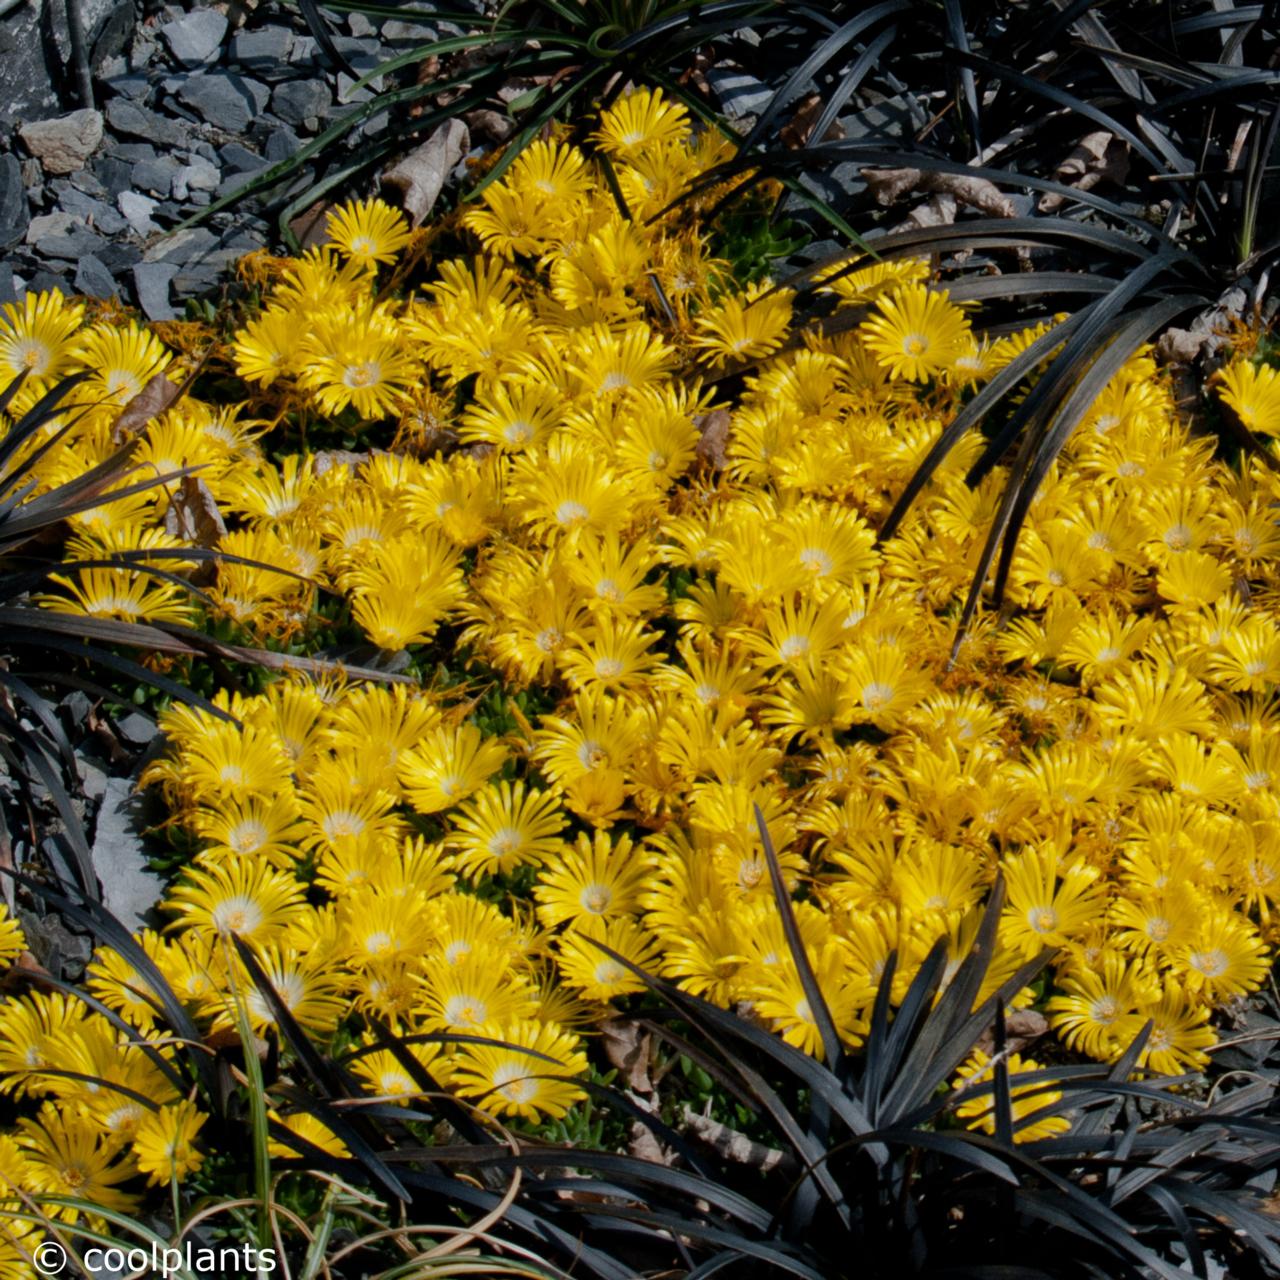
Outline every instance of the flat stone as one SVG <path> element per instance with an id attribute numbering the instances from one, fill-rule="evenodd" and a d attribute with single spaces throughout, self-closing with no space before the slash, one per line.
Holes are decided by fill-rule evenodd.
<path id="1" fill-rule="evenodd" d="M 62 192 L 68 189 L 73 189 L 90 197 L 103 198 L 109 194 L 106 188 L 91 169 L 82 169 L 71 175 L 64 186 L 56 182 L 51 184 L 55 191 Z"/>
<path id="2" fill-rule="evenodd" d="M 157 321 L 177 319 L 177 314 L 170 303 L 170 285 L 178 269 L 175 265 L 167 263 L 151 263 L 141 262 L 134 266 L 133 275 L 140 308 L 148 319 Z"/>
<path id="3" fill-rule="evenodd" d="M 347 27 L 351 36 L 359 38 L 377 34 L 375 28 L 366 15 L 358 12 L 351 12 L 347 18 Z"/>
<path id="4" fill-rule="evenodd" d="M 38 247 L 42 241 L 53 236 L 65 235 L 80 221 L 71 214 L 60 211 L 31 218 L 25 236 L 26 243 Z"/>
<path id="5" fill-rule="evenodd" d="M 80 259 L 73 282 L 77 293 L 90 297 L 105 299 L 120 295 L 120 289 L 111 273 L 98 256 L 89 253 Z"/>
<path id="6" fill-rule="evenodd" d="M 44 237 L 37 247 L 45 257 L 75 262 L 83 256 L 100 251 L 106 244 L 105 239 L 82 223 L 77 223 L 66 234 Z"/>
<path id="7" fill-rule="evenodd" d="M 265 158 L 271 163 L 279 163 L 293 156 L 300 148 L 302 144 L 301 140 L 289 126 L 282 124 L 269 133 L 264 150 Z"/>
<path id="8" fill-rule="evenodd" d="M 112 129 L 121 135 L 146 139 L 155 144 L 166 147 L 182 147 L 187 144 L 190 136 L 188 130 L 172 119 L 165 117 L 126 98 L 113 98 L 106 105 L 106 118 Z"/>
<path id="9" fill-rule="evenodd" d="M 120 736 L 135 746 L 147 746 L 157 734 L 158 729 L 154 720 L 138 712 L 131 712 L 116 722 L 114 727 Z"/>
<path id="10" fill-rule="evenodd" d="M 152 87 L 147 76 L 139 73 L 127 72 L 104 79 L 102 83 L 111 95 L 123 97 L 143 105 L 151 97 Z"/>
<path id="11" fill-rule="evenodd" d="M 102 885 L 104 906 L 129 930 L 137 929 L 164 893 L 164 879 L 147 868 L 148 858 L 139 833 L 140 823 L 135 819 L 132 800 L 133 784 L 126 778 L 107 778 L 99 811 L 92 850 L 94 868 Z"/>
<path id="12" fill-rule="evenodd" d="M 108 150 L 108 154 L 116 158 L 125 160 L 132 164 L 158 160 L 160 154 L 154 147 L 147 143 L 126 143 L 118 142 L 112 144 Z"/>
<path id="13" fill-rule="evenodd" d="M 143 261 L 150 263 L 156 262 L 182 264 L 200 257 L 210 252 L 218 244 L 218 237 L 206 227 L 195 227 L 179 231 L 162 239 L 143 253 Z"/>
<path id="14" fill-rule="evenodd" d="M 418 23 L 404 21 L 397 19 L 391 19 L 383 24 L 380 30 L 380 37 L 384 43 L 411 44 L 423 44 L 432 42 L 437 39 L 437 30 L 433 27 Z"/>
<path id="15" fill-rule="evenodd" d="M 134 165 L 131 176 L 133 189 L 145 192 L 164 198 L 170 194 L 175 176 L 181 168 L 177 161 L 168 156 L 161 156 L 154 160 L 143 161 Z"/>
<path id="16" fill-rule="evenodd" d="M 271 97 L 271 109 L 284 123 L 296 126 L 304 126 L 306 121 L 316 119 L 326 112 L 331 103 L 330 88 L 321 80 L 298 80 L 283 83 L 277 86 Z"/>
<path id="17" fill-rule="evenodd" d="M 94 158 L 93 171 L 113 200 L 121 191 L 129 189 L 131 185 L 132 165 L 120 158 L 108 156 Z"/>
<path id="18" fill-rule="evenodd" d="M 128 224 L 114 205 L 87 195 L 75 189 L 69 189 L 59 199 L 59 209 L 73 215 L 87 224 L 90 228 L 104 236 L 114 236 L 124 231 Z"/>
<path id="19" fill-rule="evenodd" d="M 739 119 L 758 116 L 772 99 L 774 90 L 755 77 L 745 73 L 711 68 L 707 74 L 707 81 L 730 119 Z"/>
<path id="20" fill-rule="evenodd" d="M 179 100 L 191 108 L 206 122 L 229 132 L 236 133 L 244 131 L 256 115 L 266 106 L 270 93 L 267 87 L 248 78 L 230 73 L 193 75 L 185 81 L 178 93 Z"/>
<path id="21" fill-rule="evenodd" d="M 233 172 L 240 173 L 251 173 L 262 169 L 267 163 L 262 156 L 239 143 L 229 143 L 221 149 L 219 156 L 224 166 Z"/>
<path id="22" fill-rule="evenodd" d="M 180 168 L 173 178 L 172 193 L 175 199 L 187 200 L 193 192 L 208 192 L 216 188 L 222 176 L 218 167 L 200 158 L 194 158 L 191 163 Z"/>
<path id="23" fill-rule="evenodd" d="M 141 252 L 137 246 L 117 240 L 110 243 L 97 255 L 108 269 L 118 279 L 129 269 L 141 260 Z"/>
<path id="24" fill-rule="evenodd" d="M 17 158 L 11 154 L 0 155 L 0 250 L 7 249 L 23 240 L 30 220 L 25 185 L 22 180 L 21 166 Z"/>
<path id="25" fill-rule="evenodd" d="M 81 790 L 87 799 L 97 802 L 105 796 L 108 777 L 106 771 L 97 764 L 81 756 L 77 756 L 77 763 L 81 781 Z"/>
<path id="26" fill-rule="evenodd" d="M 123 52 L 129 43 L 137 24 L 138 16 L 137 8 L 133 0 L 113 0 L 108 14 L 93 37 L 90 66 L 97 75 L 111 74 L 107 69 L 118 67 L 122 72 L 127 65 L 123 57 Z"/>
<path id="27" fill-rule="evenodd" d="M 297 65 L 307 62 L 313 61 L 316 55 L 317 45 L 313 37 L 307 36 L 295 36 L 289 55 L 290 64 Z"/>
<path id="28" fill-rule="evenodd" d="M 245 69 L 268 78 L 275 78 L 288 72 L 289 56 L 294 43 L 293 31 L 281 26 L 268 26 L 254 31 L 241 31 L 234 36 L 231 43 L 231 59 Z"/>
<path id="29" fill-rule="evenodd" d="M 31 153 L 40 160 L 45 171 L 52 174 L 67 174 L 83 168 L 89 157 L 102 141 L 104 129 L 102 112 L 87 108 L 61 116 L 29 123 L 19 129 L 19 134 Z"/>
<path id="30" fill-rule="evenodd" d="M 217 53 L 227 30 L 228 22 L 225 16 L 212 9 L 196 9 L 180 18 L 161 27 L 160 34 L 175 57 L 186 66 L 193 67 L 212 61 Z"/>
<path id="31" fill-rule="evenodd" d="M 117 198 L 117 204 L 120 211 L 136 234 L 145 237 L 158 229 L 151 216 L 160 202 L 130 190 L 121 192 Z"/>

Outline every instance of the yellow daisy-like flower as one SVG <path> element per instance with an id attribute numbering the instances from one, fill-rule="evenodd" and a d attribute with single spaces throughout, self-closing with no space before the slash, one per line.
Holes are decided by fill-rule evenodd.
<path id="1" fill-rule="evenodd" d="M 337 414 L 350 405 L 366 421 L 386 417 L 400 406 L 419 375 L 420 366 L 413 357 L 407 354 L 396 322 L 386 309 L 374 307 L 364 310 L 332 309 L 313 318 L 309 333 L 298 350 L 298 385 L 311 393 L 322 413 Z"/>
<path id="2" fill-rule="evenodd" d="M 21 955 L 26 948 L 25 938 L 18 922 L 11 915 L 7 907 L 0 905 L 0 966 L 8 966 Z"/>
<path id="3" fill-rule="evenodd" d="M 69 302 L 60 291 L 28 292 L 21 303 L 9 303 L 0 308 L 0 369 L 5 382 L 24 373 L 40 386 L 70 371 L 74 349 L 72 340 L 83 320 L 84 304 Z"/>
<path id="4" fill-rule="evenodd" d="M 462 1044 L 451 1077 L 451 1083 L 464 1096 L 475 1098 L 481 1109 L 495 1115 L 517 1115 L 532 1121 L 563 1116 L 572 1105 L 587 1095 L 573 1080 L 587 1071 L 587 1060 L 577 1037 L 548 1024 L 527 1020 L 505 1025 L 489 1025 L 484 1032 L 503 1044 Z"/>
<path id="5" fill-rule="evenodd" d="M 133 1141 L 133 1154 L 140 1172 L 147 1174 L 150 1185 L 167 1184 L 174 1180 L 182 1181 L 188 1174 L 197 1171 L 203 1163 L 204 1155 L 195 1147 L 195 1139 L 208 1118 L 196 1109 L 194 1103 L 185 1100 L 147 1113 L 138 1126 Z"/>
<path id="6" fill-rule="evenodd" d="M 770 282 L 764 281 L 748 287 L 744 295 L 732 294 L 699 315 L 695 323 L 696 331 L 692 341 L 704 360 L 715 362 L 764 357 L 781 346 L 790 325 L 794 293 L 790 290 L 773 288 Z"/>
<path id="7" fill-rule="evenodd" d="M 506 874 L 519 866 L 540 864 L 555 855 L 561 846 L 559 833 L 567 823 L 553 793 L 527 790 L 523 782 L 501 782 L 482 791 L 462 805 L 454 819 L 450 845 L 456 852 L 456 867 L 465 874 Z"/>
<path id="8" fill-rule="evenodd" d="M 622 159 L 629 159 L 665 146 L 682 142 L 689 132 L 688 111 L 682 104 L 668 100 L 659 89 L 636 88 L 621 98 L 602 114 L 600 128 L 591 135 L 609 155 Z"/>
<path id="9" fill-rule="evenodd" d="M 946 291 L 934 291 L 919 283 L 910 283 L 880 298 L 878 302 L 879 314 L 866 321 L 858 331 L 864 344 L 893 378 L 922 383 L 945 371 L 969 350 L 971 325 L 963 311 L 951 303 Z"/>
<path id="10" fill-rule="evenodd" d="M 402 214 L 379 199 L 350 202 L 328 215 L 326 224 L 330 242 L 354 260 L 364 265 L 395 262 L 400 251 L 408 244 L 412 234 Z"/>
<path id="11" fill-rule="evenodd" d="M 75 353 L 77 360 L 94 375 L 78 391 L 79 398 L 90 403 L 104 403 L 119 408 L 138 396 L 151 379 L 165 370 L 171 358 L 170 354 L 157 336 L 133 323 L 123 328 L 101 322 L 83 334 Z"/>
<path id="12" fill-rule="evenodd" d="M 1217 375 L 1219 397 L 1236 413 L 1245 427 L 1256 433 L 1271 436 L 1280 435 L 1280 371 L 1269 365 L 1257 364 L 1245 359 L 1238 359 Z"/>
<path id="13" fill-rule="evenodd" d="M 1019 1123 L 1046 1108 L 1050 1108 L 1061 1101 L 1062 1093 L 1045 1082 L 1032 1082 L 1019 1085 L 1018 1076 L 1042 1070 L 1040 1063 L 1012 1052 L 1007 1058 L 1015 1142 L 1034 1142 L 1070 1131 L 1070 1121 L 1059 1115 L 1045 1115 L 1029 1124 Z M 956 1108 L 957 1115 L 969 1121 L 969 1127 L 993 1135 L 996 1128 L 994 1097 L 989 1093 L 981 1097 L 962 1102 Z M 953 1087 L 957 1090 L 990 1082 L 994 1079 L 994 1063 L 984 1051 L 976 1050 L 971 1058 L 961 1069 Z"/>

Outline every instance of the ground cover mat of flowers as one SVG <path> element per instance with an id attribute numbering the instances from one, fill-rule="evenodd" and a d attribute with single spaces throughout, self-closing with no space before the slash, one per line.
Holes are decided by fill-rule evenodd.
<path id="1" fill-rule="evenodd" d="M 247 967 L 254 961 L 299 1026 L 383 1100 L 417 1096 L 421 1078 L 379 1040 L 390 1030 L 437 1085 L 507 1124 L 559 1118 L 581 1100 L 595 1026 L 658 974 L 818 1054 L 820 1034 L 784 936 L 756 815 L 777 851 L 802 938 L 843 1040 L 857 1047 L 890 952 L 896 1000 L 940 936 L 959 965 L 998 875 L 1007 895 L 983 998 L 1047 946 L 1057 949 L 1046 976 L 1013 1002 L 1042 1010 L 1056 1038 L 1051 1057 L 1114 1061 L 1150 1022 L 1138 1070 L 1174 1074 L 1206 1064 L 1219 1010 L 1267 981 L 1280 888 L 1278 479 L 1258 458 L 1224 459 L 1189 426 L 1149 349 L 1129 357 L 1088 410 L 1034 498 L 1012 563 L 1004 614 L 984 609 L 957 641 L 957 618 L 1007 473 L 965 482 L 986 441 L 973 432 L 954 449 L 889 539 L 877 534 L 913 471 L 961 406 L 1035 341 L 1051 356 L 1053 324 L 992 338 L 919 259 L 854 259 L 819 286 L 852 324 L 793 330 L 791 293 L 766 279 L 740 286 L 712 252 L 705 214 L 723 191 L 672 201 L 728 151 L 659 91 L 637 90 L 606 111 L 588 149 L 554 134 L 532 145 L 452 223 L 454 254 L 378 200 L 350 203 L 330 217 L 328 242 L 286 260 L 257 254 L 240 267 L 261 298 L 230 331 L 191 322 L 144 327 L 111 307 L 36 293 L 0 312 L 0 369 L 27 377 L 7 409 L 10 422 L 71 373 L 63 417 L 23 444 L 38 494 L 91 471 L 118 446 L 121 411 L 149 388 L 195 382 L 137 436 L 132 473 L 71 521 L 66 570 L 44 584 L 39 603 L 58 614 L 207 628 L 287 657 L 346 642 L 388 659 L 382 681 L 285 667 L 203 708 L 174 701 L 160 716 L 168 744 L 140 780 L 168 815 L 157 834 L 177 851 L 158 926 L 134 936 L 201 1034 L 270 1033 L 277 1015 Z M 16 985 L 0 997 L 0 1084 L 17 1119 L 0 1137 L 1 1197 L 52 1193 L 131 1213 L 201 1167 L 204 1110 L 171 1067 L 178 1051 L 151 977 L 117 947 L 100 947 L 85 982 L 92 998 Z M 1280 382 L 1243 327 L 1209 397 L 1260 436 L 1280 434 Z M 276 1107 L 276 1157 L 343 1151 L 343 1139 L 312 1114 Z M 216 517 L 217 562 L 182 555 L 199 541 L 173 515 L 179 491 Z M 1042 1088 L 1020 1139 L 1067 1130 Z M 6 913 L 0 955 L 12 964 L 25 942 Z M 337 423 L 355 440 L 351 450 L 309 447 Z M 992 1129 L 990 1099 L 964 1110 L 959 1122 Z M 960 1069 L 957 1084 L 992 1070 L 981 1053 Z M 128 550 L 134 567 L 84 567 Z M 1012 1079 L 1042 1064 L 1013 1055 Z M 180 479 L 137 488 L 142 472 Z"/>

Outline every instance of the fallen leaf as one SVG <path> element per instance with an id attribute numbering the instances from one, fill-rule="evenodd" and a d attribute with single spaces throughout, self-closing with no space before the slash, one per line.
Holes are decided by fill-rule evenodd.
<path id="1" fill-rule="evenodd" d="M 323 200 L 316 202 L 289 222 L 289 231 L 298 242 L 302 251 L 318 246 L 328 241 L 328 215 L 337 207 Z"/>
<path id="2" fill-rule="evenodd" d="M 938 173 L 909 167 L 890 169 L 863 168 L 861 175 L 879 204 L 887 208 L 912 192 L 951 197 L 959 202 L 994 217 L 1015 217 L 1017 211 L 1013 201 L 989 180 L 961 173 Z"/>
<path id="3" fill-rule="evenodd" d="M 1120 184 L 1126 180 L 1130 163 L 1129 145 L 1108 131 L 1101 130 L 1085 135 L 1062 162 L 1054 174 L 1055 181 L 1087 192 L 1105 179 Z M 1068 197 L 1060 193 L 1048 192 L 1041 197 L 1037 206 L 1040 212 L 1051 212 L 1061 207 Z"/>
<path id="4" fill-rule="evenodd" d="M 470 147 L 469 131 L 461 119 L 451 119 L 435 130 L 426 141 L 382 175 L 382 186 L 396 193 L 413 227 L 419 226 L 429 214 L 441 192 L 449 172 L 457 165 Z"/>
<path id="5" fill-rule="evenodd" d="M 784 1177 L 791 1177 L 796 1168 L 795 1158 L 787 1152 L 756 1142 L 740 1132 L 708 1116 L 696 1112 L 686 1103 L 683 1108 L 683 1118 L 688 1134 L 708 1146 L 724 1159 L 765 1172 L 780 1170 Z"/>
<path id="6" fill-rule="evenodd" d="M 788 149 L 799 149 L 814 141 L 812 134 L 824 105 L 822 97 L 816 93 L 811 93 L 804 98 L 790 121 L 779 130 L 779 136 Z M 845 137 L 844 131 L 837 121 L 833 121 L 826 130 L 823 137 L 816 141 L 834 141 Z"/>
<path id="7" fill-rule="evenodd" d="M 1005 1017 L 1005 1046 L 1008 1053 L 1020 1053 L 1048 1033 L 1048 1024 L 1043 1015 L 1032 1009 L 1007 1010 Z M 990 1056 L 994 1053 L 994 1025 L 987 1029 L 975 1043 L 975 1048 Z"/>
<path id="8" fill-rule="evenodd" d="M 181 396 L 183 388 L 172 382 L 163 374 L 158 374 L 151 378 L 139 393 L 125 404 L 112 428 L 112 441 L 117 444 L 124 442 L 127 438 L 140 434 L 152 420 L 169 408 Z"/>
<path id="9" fill-rule="evenodd" d="M 165 514 L 164 527 L 166 532 L 190 544 L 205 548 L 216 547 L 228 531 L 213 495 L 202 479 L 190 475 L 182 478 L 175 489 L 171 491 L 169 504 Z"/>
<path id="10" fill-rule="evenodd" d="M 727 460 L 727 448 L 732 420 L 729 411 L 722 409 L 716 409 L 706 414 L 695 416 L 693 420 L 701 435 L 696 451 L 697 457 L 717 469 L 723 469 Z"/>
<path id="11" fill-rule="evenodd" d="M 652 1094 L 654 1086 L 649 1074 L 649 1065 L 651 1057 L 652 1037 L 633 1020 L 622 1018 L 614 1018 L 600 1024 L 601 1043 L 610 1064 L 618 1070 L 623 1085 L 628 1089 L 644 1094 Z"/>

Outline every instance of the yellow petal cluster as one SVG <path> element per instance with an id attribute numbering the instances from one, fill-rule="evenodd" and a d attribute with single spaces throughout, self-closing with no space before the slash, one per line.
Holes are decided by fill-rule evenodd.
<path id="1" fill-rule="evenodd" d="M 206 605 L 166 583 L 109 571 L 54 580 L 49 607 L 112 617 L 213 620 L 266 643 L 308 645 L 346 625 L 375 647 L 468 669 L 467 689 L 290 677 L 220 704 L 230 719 L 176 708 L 163 721 L 174 750 L 147 774 L 199 851 L 167 895 L 168 929 L 139 941 L 207 1034 L 231 1031 L 240 999 L 259 1034 L 274 1021 L 227 940 L 245 941 L 300 1026 L 322 1044 L 357 1042 L 349 1066 L 381 1098 L 411 1098 L 421 1084 L 376 1032 L 487 1035 L 502 1045 L 412 1045 L 421 1070 L 499 1116 L 557 1117 L 582 1096 L 583 1028 L 641 987 L 634 965 L 726 1006 L 743 1005 L 792 1043 L 819 1052 L 818 1029 L 782 932 L 755 818 L 758 808 L 780 857 L 802 938 L 843 1038 L 857 1045 L 891 952 L 897 1000 L 939 936 L 960 963 L 998 874 L 1008 889 L 985 996 L 1045 946 L 1057 948 L 1044 1009 L 1067 1047 L 1109 1061 L 1152 1021 L 1143 1066 L 1170 1073 L 1205 1063 L 1214 1011 L 1265 981 L 1280 900 L 1276 479 L 1256 462 L 1226 463 L 1187 428 L 1149 352 L 1135 354 L 1104 390 L 1036 494 L 1011 569 L 1006 620 L 985 613 L 949 663 L 957 614 L 1007 475 L 1000 464 L 972 489 L 965 481 L 985 442 L 971 435 L 948 458 L 891 540 L 876 539 L 890 507 L 961 403 L 1048 327 L 991 341 L 919 264 L 854 264 L 822 286 L 869 318 L 825 337 L 792 333 L 788 292 L 731 285 L 694 202 L 668 208 L 670 195 L 719 158 L 678 105 L 641 89 L 606 112 L 598 136 L 634 217 L 624 218 L 596 162 L 556 136 L 531 146 L 459 221 L 476 251 L 435 262 L 415 294 L 382 288 L 418 243 L 391 211 L 366 203 L 334 217 L 332 244 L 265 267 L 266 299 L 222 353 L 247 387 L 245 407 L 186 400 L 150 427 L 143 445 L 159 466 L 195 465 L 228 530 Z M 3 1088 L 46 1106 L 14 1138 L 20 1185 L 44 1186 L 70 1146 L 106 1206 L 124 1177 L 194 1169 L 199 1118 L 127 1038 L 64 996 L 21 995 L 0 1004 Z M 0 362 L 41 379 L 87 367 L 98 381 L 62 453 L 38 468 L 42 485 L 89 469 L 110 448 L 112 410 L 174 358 L 155 336 L 133 327 L 85 326 L 76 305 L 48 299 L 2 312 Z M 184 546 L 168 496 L 135 495 L 76 518 L 85 547 Z M 93 992 L 142 1036 L 161 1035 L 145 978 L 107 949 L 94 960 Z M 397 431 L 393 450 L 311 455 L 287 435 L 256 443 L 269 421 Z M 1273 371 L 1237 360 L 1218 393 L 1255 431 L 1273 427 Z M 114 1107 L 51 1071 L 111 1071 L 160 1110 Z M 300 1115 L 282 1117 L 300 1143 L 337 1144 Z M 990 1127 L 988 1104 L 960 1113 Z"/>

